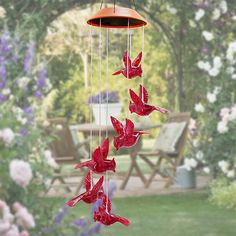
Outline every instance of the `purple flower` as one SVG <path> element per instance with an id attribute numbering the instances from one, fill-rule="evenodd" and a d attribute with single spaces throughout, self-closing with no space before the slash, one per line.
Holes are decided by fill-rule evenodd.
<path id="1" fill-rule="evenodd" d="M 0 80 L 0 89 L 1 89 L 5 88 L 6 84 L 6 80 Z"/>
<path id="2" fill-rule="evenodd" d="M 10 39 L 11 39 L 10 36 L 9 32 L 5 32 L 1 35 L 0 40 L 0 49 L 1 55 L 4 54 L 9 54 L 7 53 L 11 52 L 12 49 L 12 45 Z"/>
<path id="3" fill-rule="evenodd" d="M 20 136 L 22 137 L 26 137 L 27 135 L 27 130 L 25 128 L 21 128 L 19 132 Z"/>
<path id="4" fill-rule="evenodd" d="M 102 224 L 100 223 L 96 223 L 89 231 L 90 236 L 92 234 L 96 234 L 100 233 L 102 226 Z"/>
<path id="5" fill-rule="evenodd" d="M 1 94 L 0 95 L 0 103 L 2 103 L 6 101 L 7 97 L 5 95 Z"/>
<path id="6" fill-rule="evenodd" d="M 37 87 L 40 89 L 42 89 L 47 86 L 47 81 L 48 75 L 47 70 L 44 66 L 38 73 L 37 78 L 38 76 L 37 83 Z"/>
<path id="7" fill-rule="evenodd" d="M 92 212 L 96 212 L 100 209 L 98 208 L 102 205 L 102 201 L 103 200 L 99 199 L 93 204 L 92 208 Z"/>
<path id="8" fill-rule="evenodd" d="M 35 51 L 35 46 L 36 46 L 34 42 L 30 42 L 27 46 L 27 48 L 24 59 L 24 72 L 25 70 L 26 74 L 29 74 L 32 67 L 33 61 L 34 61 Z"/>
<path id="9" fill-rule="evenodd" d="M 109 184 L 108 195 L 109 199 L 112 199 L 115 191 L 117 190 L 117 187 L 115 182 L 110 182 Z"/>
<path id="10" fill-rule="evenodd" d="M 59 225 L 60 225 L 66 214 L 67 214 L 68 210 L 69 207 L 66 205 L 64 207 L 60 209 L 58 213 L 55 217 L 54 220 L 54 224 Z"/>
<path id="11" fill-rule="evenodd" d="M 0 79 L 3 81 L 5 81 L 7 77 L 7 73 L 6 62 L 5 58 L 1 56 L 0 59 Z"/>
<path id="12" fill-rule="evenodd" d="M 101 103 L 107 103 L 105 102 L 111 103 L 115 103 L 119 102 L 119 96 L 117 91 L 104 91 L 89 97 L 88 99 L 88 103 L 90 104 L 94 103 L 96 104 L 100 103 L 100 99 L 101 99 Z"/>
<path id="13" fill-rule="evenodd" d="M 85 227 L 87 225 L 87 221 L 83 219 L 79 219 L 74 222 L 75 225 L 80 227 L 81 228 Z"/>
<path id="14" fill-rule="evenodd" d="M 39 100 L 41 100 L 43 96 L 42 92 L 38 90 L 39 91 L 35 91 L 34 93 L 34 96 Z"/>
<path id="15" fill-rule="evenodd" d="M 209 48 L 205 46 L 206 47 L 203 47 L 201 51 L 202 51 L 203 54 L 208 54 L 209 52 Z"/>

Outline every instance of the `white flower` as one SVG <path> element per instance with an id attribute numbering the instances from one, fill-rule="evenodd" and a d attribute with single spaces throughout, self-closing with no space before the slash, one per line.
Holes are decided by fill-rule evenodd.
<path id="1" fill-rule="evenodd" d="M 236 15 L 234 15 L 233 17 L 232 15 L 232 20 L 236 21 Z"/>
<path id="2" fill-rule="evenodd" d="M 20 236 L 20 234 L 17 226 L 15 225 L 11 225 L 10 229 L 2 236 Z"/>
<path id="3" fill-rule="evenodd" d="M 58 130 L 62 130 L 63 128 L 63 126 L 59 124 L 57 125 L 56 126 L 57 131 Z"/>
<path id="4" fill-rule="evenodd" d="M 198 21 L 205 15 L 205 11 L 203 9 L 199 9 L 195 14 L 195 20 Z"/>
<path id="5" fill-rule="evenodd" d="M 196 154 L 196 159 L 200 161 L 202 161 L 204 157 L 204 155 L 202 151 L 198 151 Z"/>
<path id="6" fill-rule="evenodd" d="M 216 8 L 217 9 L 214 9 L 212 17 L 212 20 L 218 20 L 220 18 L 221 14 L 221 13 L 220 9 Z"/>
<path id="7" fill-rule="evenodd" d="M 227 133 L 229 129 L 226 122 L 224 121 L 220 121 L 219 123 L 218 121 L 217 127 L 217 131 L 221 134 Z"/>
<path id="8" fill-rule="evenodd" d="M 223 14 L 225 14 L 228 10 L 227 2 L 223 0 L 224 1 L 221 1 L 219 5 L 221 9 Z"/>
<path id="9" fill-rule="evenodd" d="M 231 78 L 234 80 L 236 80 L 236 74 L 233 74 Z"/>
<path id="10" fill-rule="evenodd" d="M 50 122 L 48 120 L 44 120 L 43 125 L 45 127 L 46 127 L 50 126 Z"/>
<path id="11" fill-rule="evenodd" d="M 10 176 L 15 183 L 20 186 L 24 188 L 25 187 L 29 184 L 33 177 L 31 167 L 29 163 L 21 160 L 12 160 L 10 164 Z"/>
<path id="12" fill-rule="evenodd" d="M 212 33 L 207 31 L 203 31 L 202 34 L 206 41 L 211 41 L 214 37 Z"/>
<path id="13" fill-rule="evenodd" d="M 2 92 L 2 94 L 6 96 L 10 94 L 11 92 L 11 91 L 8 87 L 7 89 L 3 89 Z"/>
<path id="14" fill-rule="evenodd" d="M 4 232 L 7 232 L 10 228 L 11 225 L 10 224 L 8 221 L 0 220 L 0 235 L 4 235 L 3 234 L 5 235 Z"/>
<path id="15" fill-rule="evenodd" d="M 204 71 L 209 71 L 211 68 L 211 66 L 209 62 L 199 61 L 198 64 L 199 69 L 206 70 Z"/>
<path id="16" fill-rule="evenodd" d="M 216 56 L 215 58 L 214 56 L 213 63 L 214 66 L 212 67 L 218 68 L 218 69 L 222 67 L 222 61 L 220 57 L 219 56 Z"/>
<path id="17" fill-rule="evenodd" d="M 52 154 L 50 150 L 45 150 L 44 153 L 45 158 L 49 166 L 50 166 L 54 169 L 58 169 L 59 167 L 59 166 L 56 162 L 54 158 L 53 159 Z"/>
<path id="18" fill-rule="evenodd" d="M 229 170 L 227 173 L 227 177 L 230 178 L 234 178 L 235 176 L 235 171 L 233 170 Z"/>
<path id="19" fill-rule="evenodd" d="M 190 159 L 186 158 L 184 161 L 184 165 L 187 170 L 190 171 L 197 166 L 197 161 L 196 160 L 192 158 Z"/>
<path id="20" fill-rule="evenodd" d="M 222 108 L 220 112 L 220 117 L 222 118 L 222 122 L 223 120 L 226 124 L 228 122 L 230 114 L 230 109 L 226 107 Z"/>
<path id="21" fill-rule="evenodd" d="M 214 93 L 209 93 L 208 91 L 207 96 L 207 98 L 210 103 L 214 103 L 216 100 L 216 94 Z"/>
<path id="22" fill-rule="evenodd" d="M 215 90 L 212 92 L 216 95 L 218 95 L 221 90 L 221 88 L 217 86 L 213 89 Z"/>
<path id="23" fill-rule="evenodd" d="M 15 137 L 15 135 L 13 131 L 9 128 L 6 128 L 2 130 L 0 135 L 0 139 L 2 139 L 5 144 L 5 145 L 10 146 L 13 144 Z"/>
<path id="24" fill-rule="evenodd" d="M 218 68 L 214 67 L 209 70 L 209 75 L 213 77 L 216 77 L 220 72 L 220 70 Z"/>
<path id="25" fill-rule="evenodd" d="M 230 43 L 229 44 L 226 54 L 226 59 L 232 63 L 236 62 L 234 60 L 234 55 L 236 51 L 236 41 L 234 41 Z"/>
<path id="26" fill-rule="evenodd" d="M 0 7 L 0 19 L 1 19 L 5 18 L 6 14 L 6 10 L 1 6 Z"/>
<path id="27" fill-rule="evenodd" d="M 210 168 L 208 167 L 204 167 L 203 170 L 206 174 L 209 174 L 210 172 Z"/>
<path id="28" fill-rule="evenodd" d="M 205 110 L 204 106 L 200 103 L 196 104 L 195 103 L 195 108 L 194 108 L 196 112 L 198 112 L 203 113 Z"/>
<path id="29" fill-rule="evenodd" d="M 168 3 L 166 6 L 167 12 L 168 10 L 171 14 L 176 15 L 177 13 L 177 9 L 173 7 L 171 7 Z"/>
<path id="30" fill-rule="evenodd" d="M 19 79 L 18 82 L 18 86 L 21 88 L 25 88 L 28 84 L 30 82 L 30 78 L 26 77 L 23 77 Z"/>
<path id="31" fill-rule="evenodd" d="M 218 166 L 220 167 L 223 172 L 223 173 L 227 173 L 228 172 L 229 164 L 227 161 L 223 160 L 222 160 L 218 162 Z"/>

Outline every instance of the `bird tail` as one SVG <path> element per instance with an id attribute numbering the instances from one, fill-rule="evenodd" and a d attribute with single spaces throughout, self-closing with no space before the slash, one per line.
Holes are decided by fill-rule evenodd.
<path id="1" fill-rule="evenodd" d="M 118 75 L 122 73 L 122 70 L 119 70 L 115 72 L 111 75 Z"/>
<path id="2" fill-rule="evenodd" d="M 130 225 L 130 221 L 128 219 L 121 217 L 117 217 L 118 222 L 119 222 L 127 227 Z"/>
<path id="3" fill-rule="evenodd" d="M 141 131 L 139 131 L 139 134 L 151 134 L 149 132 Z"/>
<path id="4" fill-rule="evenodd" d="M 66 203 L 69 207 L 74 207 L 76 203 L 77 204 L 80 200 L 81 201 L 83 197 L 85 194 L 86 193 L 83 193 L 74 198 L 70 200 Z"/>
<path id="5" fill-rule="evenodd" d="M 160 112 L 164 114 L 170 113 L 168 112 L 170 111 L 166 109 L 158 106 L 156 106 L 155 109 Z"/>
<path id="6" fill-rule="evenodd" d="M 84 168 L 82 167 L 87 167 L 88 161 L 86 161 L 82 163 L 78 163 L 75 167 L 75 169 Z"/>

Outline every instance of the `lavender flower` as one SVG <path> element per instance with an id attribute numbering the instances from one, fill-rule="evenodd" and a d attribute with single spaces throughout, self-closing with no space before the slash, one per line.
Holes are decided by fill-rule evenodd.
<path id="1" fill-rule="evenodd" d="M 84 228 L 87 224 L 88 222 L 86 220 L 82 219 L 79 219 L 74 222 L 75 225 L 81 227 L 79 228 Z"/>
<path id="2" fill-rule="evenodd" d="M 20 136 L 22 137 L 26 137 L 27 135 L 27 130 L 25 128 L 21 128 L 19 132 Z"/>
<path id="3" fill-rule="evenodd" d="M 43 95 L 41 91 L 38 90 L 34 92 L 34 96 L 39 100 L 41 100 L 43 97 Z"/>
<path id="4" fill-rule="evenodd" d="M 7 97 L 5 95 L 1 94 L 0 95 L 0 103 L 2 103 L 6 101 Z"/>
<path id="5" fill-rule="evenodd" d="M 98 208 L 102 205 L 102 201 L 103 200 L 99 199 L 93 204 L 92 208 L 92 212 L 96 212 L 100 209 Z"/>
<path id="6" fill-rule="evenodd" d="M 35 46 L 36 46 L 34 42 L 30 42 L 27 46 L 27 48 L 24 59 L 24 71 L 27 73 L 25 74 L 29 74 L 31 70 L 35 54 Z"/>
<path id="7" fill-rule="evenodd" d="M 92 235 L 92 234 L 96 234 L 100 233 L 102 226 L 102 224 L 101 223 L 97 223 L 89 230 L 89 234 Z"/>
<path id="8" fill-rule="evenodd" d="M 11 52 L 12 48 L 13 48 L 10 40 L 11 39 L 10 36 L 9 32 L 5 32 L 1 35 L 0 40 L 0 50 L 1 54 L 5 54 L 6 55 Z"/>
<path id="9" fill-rule="evenodd" d="M 116 183 L 114 182 L 110 182 L 109 185 L 108 193 L 108 197 L 112 200 L 114 193 L 117 189 Z"/>
<path id="10" fill-rule="evenodd" d="M 0 89 L 6 88 L 5 87 L 7 82 L 5 81 L 7 80 L 0 80 Z"/>
<path id="11" fill-rule="evenodd" d="M 119 96 L 117 91 L 104 91 L 89 97 L 88 102 L 90 104 L 96 103 L 94 104 L 100 103 L 100 99 L 101 99 L 101 103 L 107 103 L 105 102 L 111 103 L 115 103 L 119 102 Z"/>
<path id="12" fill-rule="evenodd" d="M 5 58 L 1 56 L 0 59 L 0 77 L 1 81 L 5 81 L 7 77 L 7 73 L 6 62 Z"/>
<path id="13" fill-rule="evenodd" d="M 38 73 L 37 77 L 38 77 L 37 81 L 37 85 L 38 89 L 44 89 L 47 85 L 47 81 L 48 75 L 47 70 L 44 66 Z"/>
<path id="14" fill-rule="evenodd" d="M 60 225 L 66 214 L 67 214 L 68 210 L 69 207 L 66 205 L 64 207 L 60 209 L 58 213 L 55 217 L 54 220 L 54 224 L 59 225 Z"/>

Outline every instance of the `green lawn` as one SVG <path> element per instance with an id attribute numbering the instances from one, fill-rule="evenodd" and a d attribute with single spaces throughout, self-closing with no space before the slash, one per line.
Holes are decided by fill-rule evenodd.
<path id="1" fill-rule="evenodd" d="M 104 228 L 101 235 L 108 236 L 187 236 L 236 236 L 236 211 L 232 210 L 224 210 L 210 204 L 207 199 L 208 197 L 207 193 L 185 193 L 187 194 L 182 194 L 142 197 L 136 197 L 120 199 L 114 199 L 115 213 L 119 214 L 128 218 L 132 221 L 131 226 L 127 228 L 119 224 Z M 78 216 L 85 215 L 90 209 L 81 204 L 77 209 L 73 208 L 73 212 L 78 212 Z"/>

